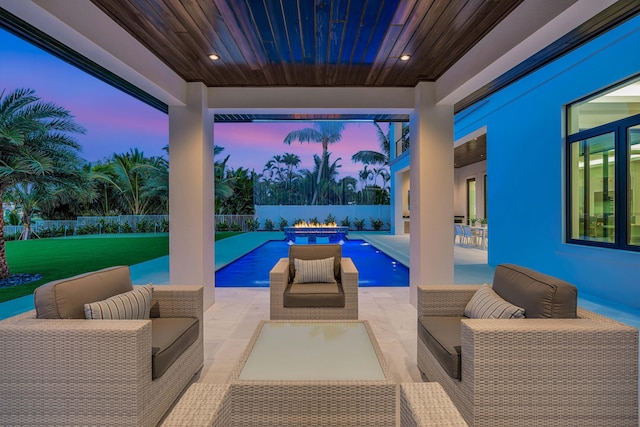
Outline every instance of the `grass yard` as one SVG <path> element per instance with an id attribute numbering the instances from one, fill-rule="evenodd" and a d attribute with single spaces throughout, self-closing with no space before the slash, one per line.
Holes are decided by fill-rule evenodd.
<path id="1" fill-rule="evenodd" d="M 12 274 L 22 273 L 43 274 L 43 279 L 28 284 L 4 288 L 0 288 L 0 302 L 6 301 L 32 293 L 35 288 L 50 281 L 60 279 L 95 270 L 117 265 L 132 265 L 169 254 L 169 242 L 168 235 L 155 236 L 121 237 L 116 236 L 112 237 L 79 238 L 67 239 L 56 238 L 6 242 L 7 260 Z M 216 233 L 216 241 L 241 233 L 235 232 Z"/>

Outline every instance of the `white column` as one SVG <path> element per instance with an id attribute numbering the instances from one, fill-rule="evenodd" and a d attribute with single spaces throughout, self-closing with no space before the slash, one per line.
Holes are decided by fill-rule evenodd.
<path id="1" fill-rule="evenodd" d="M 183 106 L 169 106 L 170 196 L 170 283 L 178 285 L 204 285 L 204 305 L 205 309 L 214 303 L 215 266 L 214 261 L 214 166 L 213 113 L 207 109 L 207 88 L 201 83 L 187 83 L 187 104 Z"/>
<path id="2" fill-rule="evenodd" d="M 404 234 L 404 224 L 402 214 L 403 209 L 402 198 L 402 178 L 401 173 L 390 168 L 391 179 L 390 182 L 390 189 L 391 205 L 390 220 L 391 228 L 390 233 L 393 235 L 400 234 Z M 399 154 L 396 149 L 397 147 L 396 142 L 402 135 L 402 123 L 390 123 L 389 137 L 390 141 L 390 161 L 393 161 Z"/>
<path id="3" fill-rule="evenodd" d="M 435 104 L 435 84 L 431 82 L 420 82 L 415 89 L 415 109 L 410 118 L 411 136 L 410 153 L 411 222 L 410 255 L 410 301 L 415 306 L 417 302 L 417 285 L 450 284 L 454 283 L 453 230 L 454 173 L 453 120 L 453 105 L 439 106 Z"/>

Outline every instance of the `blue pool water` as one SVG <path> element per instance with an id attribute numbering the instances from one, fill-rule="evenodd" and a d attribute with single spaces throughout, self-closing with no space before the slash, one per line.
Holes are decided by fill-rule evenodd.
<path id="1" fill-rule="evenodd" d="M 217 271 L 215 278 L 216 287 L 269 287 L 269 272 L 280 258 L 288 257 L 289 244 L 284 241 L 270 241 Z M 348 257 L 352 259 L 359 273 L 359 286 L 409 286 L 409 269 L 369 244 L 362 240 L 348 240 L 343 244 L 342 251 L 343 257 Z"/>

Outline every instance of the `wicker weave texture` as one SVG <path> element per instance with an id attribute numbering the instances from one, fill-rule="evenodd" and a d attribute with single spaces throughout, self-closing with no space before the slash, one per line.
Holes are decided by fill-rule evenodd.
<path id="1" fill-rule="evenodd" d="M 288 308 L 284 307 L 284 292 L 289 281 L 289 262 L 288 258 L 281 258 L 272 269 L 270 272 L 270 319 L 275 320 L 309 320 L 358 319 L 358 272 L 354 264 L 351 259 L 342 257 L 340 266 L 342 287 L 345 294 L 345 307 L 312 307 Z"/>
<path id="2" fill-rule="evenodd" d="M 254 381 L 240 380 L 240 375 L 266 321 L 260 323 L 231 375 L 233 418 L 241 425 L 294 426 L 304 425 L 395 426 L 396 385 L 369 324 L 365 321 L 341 320 L 329 321 L 307 320 L 303 322 L 332 323 L 342 323 L 346 322 L 363 323 L 384 375 L 384 380 L 370 381 L 309 380 L 301 381 Z M 269 323 L 286 323 L 289 321 L 272 321 Z M 257 424 L 252 424 L 254 419 L 261 421 Z"/>
<path id="3" fill-rule="evenodd" d="M 604 426 L 638 426 L 638 330 L 587 311 L 579 309 L 579 319 L 531 319 L 513 320 L 491 319 L 470 319 L 462 321 L 462 380 L 451 379 L 418 337 L 417 366 L 430 381 L 440 382 L 470 426 Z M 421 287 L 419 300 L 429 300 L 429 289 Z"/>
<path id="4" fill-rule="evenodd" d="M 217 384 L 193 383 L 180 399 L 162 424 L 163 427 L 196 427 L 200 426 L 204 427 L 217 426 L 224 427 L 233 425 L 231 416 L 232 410 L 230 393 L 228 384 Z"/>
<path id="5" fill-rule="evenodd" d="M 116 425 L 155 426 L 179 394 L 203 365 L 202 329 L 199 339 L 183 353 L 162 377 L 151 381 L 151 322 L 147 320 L 111 320 L 35 319 L 35 310 L 0 322 L 0 358 L 2 365 L 0 372 L 0 425 L 27 426 Z M 152 302 L 160 312 L 182 312 L 185 316 L 202 318 L 202 287 L 166 286 Z M 170 296 L 175 291 L 179 301 L 175 304 Z"/>
<path id="6" fill-rule="evenodd" d="M 402 383 L 400 386 L 400 423 L 402 427 L 467 427 L 466 423 L 440 384 L 433 382 L 427 383 Z"/>

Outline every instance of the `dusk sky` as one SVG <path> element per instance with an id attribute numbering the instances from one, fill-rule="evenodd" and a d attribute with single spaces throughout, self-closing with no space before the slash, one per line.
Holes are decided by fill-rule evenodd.
<path id="1" fill-rule="evenodd" d="M 33 88 L 41 99 L 64 107 L 75 116 L 75 120 L 87 130 L 86 134 L 80 135 L 76 138 L 83 148 L 82 157 L 92 162 L 109 157 L 114 153 L 125 153 L 131 148 L 137 148 L 147 156 L 161 156 L 165 154 L 161 148 L 168 144 L 168 116 L 5 31 L 0 28 L 0 91 L 7 93 L 17 88 Z M 290 131 L 312 126 L 311 122 L 291 123 L 278 123 L 217 124 L 214 128 L 215 145 L 224 146 L 223 157 L 230 155 L 228 165 L 233 168 L 244 167 L 261 172 L 266 162 L 275 155 L 287 152 L 298 154 L 302 161 L 300 168 L 313 169 L 313 154 L 321 154 L 321 145 L 295 142 L 288 146 L 282 142 Z M 349 175 L 356 177 L 362 165 L 352 163 L 351 156 L 357 151 L 367 149 L 379 151 L 379 145 L 374 125 L 370 123 L 352 123 L 347 127 L 340 142 L 329 146 L 332 162 L 341 156 L 341 176 Z"/>

